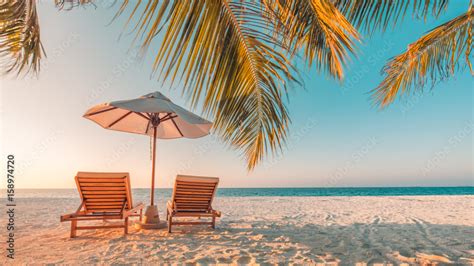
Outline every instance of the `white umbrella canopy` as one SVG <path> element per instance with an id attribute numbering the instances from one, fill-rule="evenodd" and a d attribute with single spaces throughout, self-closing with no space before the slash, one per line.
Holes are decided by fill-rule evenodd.
<path id="1" fill-rule="evenodd" d="M 157 128 L 156 137 L 161 139 L 186 138 L 198 138 L 208 135 L 212 125 L 212 123 L 198 116 L 175 104 L 168 98 L 159 92 L 154 92 L 132 100 L 115 101 L 108 103 L 96 105 L 88 110 L 84 115 L 84 117 L 95 122 L 104 128 L 112 130 L 141 134 L 153 136 L 153 127 Z"/>
<path id="2" fill-rule="evenodd" d="M 152 172 L 150 205 L 147 209 L 145 215 L 144 224 L 159 224 L 158 210 L 154 205 L 154 194 L 156 150 L 156 139 L 194 138 L 198 138 L 208 135 L 212 126 L 212 123 L 198 116 L 175 104 L 168 98 L 159 92 L 154 92 L 135 99 L 118 101 L 96 105 L 88 110 L 83 117 L 95 122 L 105 129 L 148 135 L 153 138 L 152 164 Z"/>

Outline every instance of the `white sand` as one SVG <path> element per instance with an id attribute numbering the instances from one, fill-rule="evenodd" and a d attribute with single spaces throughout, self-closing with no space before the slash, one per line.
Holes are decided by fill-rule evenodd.
<path id="1" fill-rule="evenodd" d="M 131 227 L 130 234 L 124 237 L 121 229 L 89 231 L 78 231 L 78 238 L 69 239 L 69 223 L 59 223 L 60 214 L 71 212 L 77 208 L 78 199 L 19 199 L 17 209 L 16 264 L 33 263 L 64 263 L 68 264 L 99 263 L 151 263 L 164 262 L 213 264 L 218 263 L 300 263 L 304 264 L 325 263 L 329 264 L 380 263 L 421 263 L 426 262 L 474 264 L 474 196 L 427 196 L 405 197 L 285 197 L 217 198 L 214 207 L 224 213 L 215 232 L 203 226 L 187 227 L 176 227 L 176 233 L 168 234 L 165 230 L 153 231 L 138 231 Z M 158 204 L 163 212 L 164 198 Z M 5 263 L 4 254 L 0 262 Z"/>

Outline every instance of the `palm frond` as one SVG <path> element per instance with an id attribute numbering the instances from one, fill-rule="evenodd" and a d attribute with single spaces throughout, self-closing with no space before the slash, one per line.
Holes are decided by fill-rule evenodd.
<path id="1" fill-rule="evenodd" d="M 183 81 L 184 85 L 183 92 L 190 97 L 193 106 L 202 101 L 204 110 L 209 116 L 213 117 L 215 131 L 226 141 L 234 147 L 241 149 L 250 169 L 256 166 L 266 152 L 277 152 L 284 141 L 287 133 L 289 118 L 283 99 L 286 92 L 287 83 L 295 80 L 292 74 L 292 67 L 282 52 L 283 48 L 271 33 L 273 24 L 269 22 L 269 15 L 257 1 L 196 0 L 194 1 L 162 1 L 151 1 L 142 6 L 138 3 L 133 6 L 129 21 L 137 21 L 133 29 L 142 43 L 143 52 L 147 50 L 159 32 L 163 30 L 162 40 L 156 55 L 153 70 L 164 80 Z M 119 15 L 130 4 L 125 1 L 119 10 Z"/>
<path id="2" fill-rule="evenodd" d="M 343 79 L 343 68 L 347 62 L 349 53 L 354 53 L 355 45 L 355 41 L 359 41 L 360 37 L 357 31 L 338 9 L 328 0 L 297 0 L 293 1 L 279 0 L 264 0 L 265 7 L 269 9 L 271 14 L 275 14 L 279 22 L 286 26 L 278 28 L 284 33 L 284 39 L 288 42 L 290 51 L 295 54 L 302 48 L 304 48 L 304 54 L 310 66 L 314 63 L 318 71 L 324 69 L 331 75 L 339 79 Z"/>
<path id="3" fill-rule="evenodd" d="M 18 74 L 25 72 L 26 73 L 31 70 L 36 73 L 39 71 L 41 58 L 45 55 L 40 39 L 40 30 L 39 26 L 35 0 L 23 0 L 19 1 L 0 1 L 0 66 L 3 74 L 15 72 Z"/>
<path id="4" fill-rule="evenodd" d="M 425 19 L 428 15 L 439 16 L 447 7 L 449 0 L 414 0 L 410 1 L 400 0 L 335 0 L 335 5 L 348 19 L 355 27 L 369 33 L 372 33 L 376 30 L 381 30 L 385 31 L 390 24 L 395 25 L 401 22 L 406 15 L 407 11 L 411 10 L 412 16 Z"/>
<path id="5" fill-rule="evenodd" d="M 405 52 L 391 59 L 382 70 L 385 75 L 384 79 L 374 91 L 373 96 L 375 103 L 383 107 L 393 102 L 397 95 L 401 95 L 409 93 L 413 88 L 416 90 L 423 90 L 428 81 L 435 82 L 441 79 L 447 78 L 453 75 L 455 71 L 467 65 L 473 74 L 470 58 L 472 46 L 473 10 L 471 7 L 467 12 L 435 28 L 410 45 Z"/>
<path id="6" fill-rule="evenodd" d="M 60 10 L 70 10 L 76 7 L 77 7 L 90 4 L 91 5 L 95 6 L 93 0 L 54 0 L 55 4 L 56 7 Z"/>

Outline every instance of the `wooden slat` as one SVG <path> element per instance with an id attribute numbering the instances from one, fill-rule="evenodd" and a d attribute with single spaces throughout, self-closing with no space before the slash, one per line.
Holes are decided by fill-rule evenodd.
<path id="1" fill-rule="evenodd" d="M 200 180 L 202 179 L 198 180 L 185 180 L 179 179 L 179 177 L 178 176 L 177 181 L 178 183 L 193 184 L 202 184 L 206 185 L 211 184 L 216 184 L 216 182 L 214 181 Z"/>
<path id="2" fill-rule="evenodd" d="M 192 203 L 197 203 L 204 204 L 208 205 L 210 203 L 207 201 L 191 201 L 183 200 L 181 201 L 175 201 L 175 203 L 183 204 Z"/>
<path id="3" fill-rule="evenodd" d="M 117 209 L 116 209 L 110 208 L 112 209 L 91 209 L 90 212 L 102 212 L 106 213 L 117 212 Z"/>
<path id="4" fill-rule="evenodd" d="M 215 188 L 216 185 L 214 184 L 211 185 L 201 184 L 197 186 L 195 185 L 189 185 L 180 183 L 179 182 L 177 187 L 183 188 L 194 189 L 211 189 Z"/>
<path id="5" fill-rule="evenodd" d="M 211 213 L 203 212 L 179 212 L 178 210 L 178 212 L 174 214 L 174 216 L 189 217 L 210 217 L 215 216 Z M 173 223 L 174 225 L 174 222 Z"/>
<path id="6" fill-rule="evenodd" d="M 125 234 L 127 233 L 128 225 L 128 217 L 141 215 L 141 209 L 139 214 L 133 212 L 137 212 L 138 208 L 143 208 L 142 203 L 135 208 L 131 208 L 132 204 L 132 198 L 129 173 L 109 173 L 87 172 L 78 172 L 75 178 L 76 185 L 82 202 L 80 207 L 75 213 L 61 216 L 61 221 L 71 221 L 71 237 L 76 237 L 75 231 L 79 230 L 109 228 L 125 228 Z M 78 221 L 87 221 L 100 220 L 102 219 L 126 219 L 124 224 L 116 225 L 78 226 Z"/>
<path id="7" fill-rule="evenodd" d="M 110 183 L 102 182 L 82 182 L 80 183 L 81 187 L 125 187 L 125 184 L 122 182 L 108 182 Z"/>
<path id="8" fill-rule="evenodd" d="M 190 197 L 199 198 L 207 198 L 207 199 L 211 198 L 212 194 L 208 194 L 194 193 L 183 193 L 179 191 L 178 190 L 175 194 L 176 197 L 181 197 L 186 198 Z"/>
<path id="9" fill-rule="evenodd" d="M 131 190 L 130 179 L 128 173 L 127 174 L 127 178 L 125 178 L 126 193 L 127 197 L 127 204 L 126 209 L 130 209 L 133 208 L 133 203 Z"/>
<path id="10" fill-rule="evenodd" d="M 211 200 L 208 198 L 203 198 L 195 197 L 197 198 L 184 197 L 180 197 L 178 194 L 175 198 L 175 201 L 190 201 L 203 202 L 207 203 Z"/>
<path id="11" fill-rule="evenodd" d="M 116 219 L 121 219 L 123 218 L 119 215 L 116 215 L 112 216 L 94 216 L 76 217 L 69 218 L 66 220 L 85 221 L 92 221 L 96 220 L 111 219 L 109 220 Z"/>
<path id="12" fill-rule="evenodd" d="M 122 208 L 123 204 L 110 204 L 110 202 L 103 202 L 105 203 L 95 204 L 95 203 L 91 205 L 92 204 L 87 204 L 86 207 L 87 210 L 89 210 L 96 207 L 107 206 L 113 207 L 116 208 Z"/>
<path id="13" fill-rule="evenodd" d="M 78 177 L 79 182 L 96 183 L 122 183 L 123 185 L 125 178 L 94 178 Z"/>
<path id="14" fill-rule="evenodd" d="M 82 193 L 85 195 L 108 195 L 106 194 L 115 195 L 126 195 L 125 191 L 83 191 Z"/>
<path id="15" fill-rule="evenodd" d="M 208 208 L 208 206 L 201 205 L 201 206 L 192 205 L 182 204 L 181 205 L 177 204 L 177 209 L 203 209 L 207 210 Z"/>
<path id="16" fill-rule="evenodd" d="M 91 211 L 85 216 L 83 217 L 100 217 L 103 219 L 108 219 L 113 220 L 111 219 L 116 219 L 115 217 L 121 217 L 117 219 L 123 219 L 122 218 L 122 213 L 118 212 L 115 210 L 108 212 L 102 211 L 98 211 Z M 112 217 L 114 218 L 111 218 Z"/>
<path id="17" fill-rule="evenodd" d="M 81 186 L 82 191 L 124 191 L 127 189 L 124 187 L 85 187 Z"/>
<path id="18" fill-rule="evenodd" d="M 99 229 L 116 228 L 123 228 L 126 226 L 124 225 L 106 225 L 102 226 L 78 226 L 77 225 L 76 230 L 84 230 Z"/>
<path id="19" fill-rule="evenodd" d="M 212 192 L 216 189 L 212 188 L 183 188 L 178 186 L 177 188 L 176 186 L 176 190 L 183 191 L 191 191 L 195 192 L 193 191 L 200 192 Z"/>
<path id="20" fill-rule="evenodd" d="M 184 210 L 180 210 L 176 213 L 192 213 L 190 212 L 194 213 L 198 212 L 199 213 L 203 213 L 207 210 L 201 209 L 182 209 Z"/>
<path id="21" fill-rule="evenodd" d="M 212 182 L 217 183 L 219 180 L 219 178 L 215 177 L 209 177 L 197 176 L 183 175 L 179 174 L 181 175 L 177 175 L 176 179 L 177 181 L 194 182 Z"/>
<path id="22" fill-rule="evenodd" d="M 181 181 L 177 181 L 177 185 L 183 185 L 197 187 L 212 187 L 216 185 L 216 183 L 214 182 L 193 182 Z"/>
<path id="23" fill-rule="evenodd" d="M 89 211 L 87 214 L 87 216 L 115 216 L 120 215 L 123 213 L 120 211 L 115 210 L 110 212 L 96 210 L 94 211 Z"/>
<path id="24" fill-rule="evenodd" d="M 87 208 L 92 207 L 109 206 L 121 207 L 123 206 L 123 202 L 96 202 L 92 203 L 86 203 Z"/>
<path id="25" fill-rule="evenodd" d="M 209 201 L 210 199 L 210 197 L 201 197 L 198 195 L 189 196 L 189 195 L 184 196 L 179 194 L 176 194 L 175 197 L 176 200 L 182 199 L 185 200 L 192 200 L 205 201 Z"/>
<path id="26" fill-rule="evenodd" d="M 98 211 L 94 211 L 94 213 L 90 212 L 88 213 L 84 213 L 75 215 L 75 217 L 102 217 L 102 216 L 106 217 L 113 216 L 117 216 L 121 214 L 120 211 L 108 212 Z"/>
<path id="27" fill-rule="evenodd" d="M 182 194 L 178 192 L 174 194 L 175 198 L 180 198 L 201 199 L 209 199 L 212 197 L 209 195 L 191 194 Z"/>
<path id="28" fill-rule="evenodd" d="M 181 205 L 177 204 L 177 208 L 178 210 L 185 209 L 193 209 L 208 210 L 208 206 L 201 205 L 201 206 L 192 205 L 182 204 Z"/>
<path id="29" fill-rule="evenodd" d="M 208 204 L 206 203 L 192 203 L 180 202 L 176 202 L 176 204 L 178 208 L 186 206 L 191 207 L 202 208 L 206 208 L 206 209 L 208 208 Z"/>
<path id="30" fill-rule="evenodd" d="M 123 199 L 117 198 L 88 198 L 87 200 L 86 198 L 86 203 L 93 202 L 118 202 L 122 203 L 123 201 Z"/>
<path id="31" fill-rule="evenodd" d="M 189 195 L 199 195 L 208 196 L 212 196 L 212 192 L 208 192 L 194 191 L 185 191 L 177 189 L 176 192 L 176 194 Z"/>
<path id="32" fill-rule="evenodd" d="M 122 208 L 122 206 L 114 205 L 93 205 L 91 206 L 87 206 L 87 210 L 90 211 L 90 210 L 107 209 L 113 209 L 118 210 L 116 209 L 121 210 Z"/>
<path id="33" fill-rule="evenodd" d="M 195 184 L 190 184 L 190 185 L 178 183 L 176 187 L 176 188 L 199 189 L 212 189 L 212 190 L 216 187 L 215 185 L 211 185 Z"/>
<path id="34" fill-rule="evenodd" d="M 189 197 L 185 197 L 178 195 L 175 196 L 175 201 L 191 201 L 206 202 L 206 203 L 210 201 L 210 198 L 206 197 L 207 198 L 201 197 L 192 197 L 194 198 Z"/>
<path id="35" fill-rule="evenodd" d="M 214 223 L 210 222 L 173 222 L 173 225 L 211 225 Z"/>
<path id="36" fill-rule="evenodd" d="M 183 207 L 179 208 L 181 209 L 177 209 L 178 212 L 183 211 L 188 211 L 201 212 L 205 212 L 209 210 L 206 208 L 195 208 Z"/>
<path id="37" fill-rule="evenodd" d="M 114 212 L 121 212 L 122 210 L 122 206 L 119 207 L 114 205 L 103 205 L 99 206 L 93 205 L 95 206 L 87 206 L 86 208 L 86 212 L 90 212 L 95 210 L 96 211 L 98 210 L 106 212 L 105 210 L 112 209 L 113 209 Z"/>
<path id="38" fill-rule="evenodd" d="M 188 201 L 193 202 L 207 202 L 205 203 L 209 202 L 210 199 L 204 198 L 192 198 L 188 197 L 184 198 L 179 197 L 175 197 L 175 201 L 178 202 L 184 202 Z"/>
<path id="39" fill-rule="evenodd" d="M 185 202 L 181 202 L 181 205 L 187 204 Z M 179 207 L 176 207 L 176 209 L 179 209 Z"/>
<path id="40" fill-rule="evenodd" d="M 120 206 L 92 206 L 87 208 L 89 210 L 87 211 L 98 210 L 102 211 L 109 210 L 113 210 L 115 211 L 120 210 L 123 208 Z"/>
<path id="41" fill-rule="evenodd" d="M 104 208 L 106 207 L 102 208 L 94 207 L 95 208 L 88 209 L 88 211 L 89 213 L 94 212 L 112 213 L 120 212 L 121 210 L 121 208 L 112 207 Z"/>
<path id="42" fill-rule="evenodd" d="M 87 177 L 98 178 L 124 178 L 129 175 L 127 172 L 78 172 L 76 176 L 81 178 L 84 177 L 89 178 Z"/>
<path id="43" fill-rule="evenodd" d="M 178 182 L 177 185 L 177 187 L 195 188 L 205 188 L 203 189 L 209 188 L 213 188 L 217 185 L 215 184 L 191 184 Z"/>
<path id="44" fill-rule="evenodd" d="M 87 200 L 92 199 L 105 199 L 103 198 L 112 199 L 125 199 L 126 197 L 126 195 L 125 194 L 121 195 L 95 195 L 91 194 L 89 195 L 85 195 L 85 199 Z"/>
<path id="45" fill-rule="evenodd" d="M 214 186 L 210 187 L 212 186 L 193 186 L 192 188 L 188 186 L 183 186 L 179 184 L 176 187 L 176 189 L 184 188 L 185 189 L 202 190 L 214 190 L 215 188 Z"/>
<path id="46" fill-rule="evenodd" d="M 178 216 L 189 217 L 199 216 L 206 217 L 212 217 L 213 215 L 209 213 L 210 205 L 218 184 L 218 178 L 197 177 L 191 176 L 183 176 L 179 175 L 176 179 L 173 195 L 174 206 L 176 213 L 172 215 Z M 206 224 L 198 222 L 197 224 Z M 189 224 L 195 224 L 194 222 Z"/>
<path id="47" fill-rule="evenodd" d="M 123 205 L 123 201 L 104 201 L 100 202 L 86 202 L 86 205 L 88 206 L 92 206 L 109 205 L 114 205 L 121 206 Z"/>
<path id="48" fill-rule="evenodd" d="M 175 195 L 179 195 L 183 197 L 198 197 L 202 198 L 204 197 L 209 198 L 213 195 L 212 194 L 208 195 L 210 194 L 194 193 L 193 193 L 177 191 L 176 190 Z"/>
<path id="49" fill-rule="evenodd" d="M 206 206 L 207 208 L 208 204 L 206 203 L 202 203 L 196 202 L 198 203 L 192 202 L 185 203 L 181 202 L 176 202 L 176 205 L 181 206 L 185 205 L 188 206 Z"/>
<path id="50" fill-rule="evenodd" d="M 200 189 L 183 189 L 179 187 L 177 187 L 176 191 L 190 192 L 197 193 L 211 193 L 215 190 L 213 189 L 208 189 L 204 190 Z"/>
<path id="51" fill-rule="evenodd" d="M 196 201 L 208 201 L 211 199 L 208 197 L 196 197 L 175 195 L 175 201 L 183 200 Z"/>

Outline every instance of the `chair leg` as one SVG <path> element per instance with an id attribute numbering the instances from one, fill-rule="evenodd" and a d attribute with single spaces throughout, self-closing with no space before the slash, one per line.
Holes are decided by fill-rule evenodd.
<path id="1" fill-rule="evenodd" d="M 71 227 L 70 238 L 72 238 L 76 237 L 76 236 L 77 220 L 72 220 L 71 223 Z"/>
<path id="2" fill-rule="evenodd" d="M 168 221 L 169 213 L 168 209 L 166 212 L 166 221 Z"/>
<path id="3" fill-rule="evenodd" d="M 142 217 L 143 209 L 140 209 L 140 214 L 139 221 L 142 222 Z"/>
<path id="4" fill-rule="evenodd" d="M 216 217 L 214 215 L 212 218 L 212 229 L 216 229 L 215 228 Z"/>
<path id="5" fill-rule="evenodd" d="M 130 218 L 126 217 L 124 223 L 124 233 L 125 235 L 128 234 L 128 219 Z"/>
<path id="6" fill-rule="evenodd" d="M 170 213 L 168 216 L 168 233 L 171 233 L 172 231 L 172 216 Z"/>

